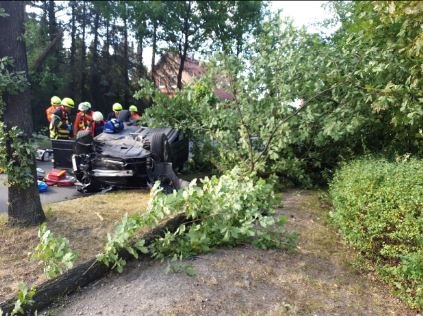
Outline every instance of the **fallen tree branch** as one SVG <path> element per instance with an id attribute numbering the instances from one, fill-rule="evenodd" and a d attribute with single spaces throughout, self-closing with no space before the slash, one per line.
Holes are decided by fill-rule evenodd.
<path id="1" fill-rule="evenodd" d="M 282 125 L 288 121 L 292 118 L 296 116 L 302 111 L 306 108 L 307 108 L 311 101 L 315 99 L 328 91 L 332 90 L 334 88 L 333 86 L 329 88 L 322 91 L 316 95 L 305 101 L 302 106 L 282 120 L 276 123 L 278 124 L 274 129 L 269 137 L 268 141 L 267 141 L 264 149 L 259 155 L 254 162 L 255 163 L 256 163 L 260 160 L 262 156 L 266 155 L 267 158 L 269 148 L 272 141 L 276 133 Z"/>
<path id="2" fill-rule="evenodd" d="M 56 278 L 48 281 L 36 287 L 36 292 L 33 298 L 34 302 L 31 306 L 27 307 L 32 312 L 45 308 L 59 298 L 72 293 L 81 288 L 101 278 L 111 271 L 111 268 L 99 261 L 95 257 L 90 260 L 83 263 L 75 267 Z M 149 245 L 159 236 L 163 236 L 166 231 L 175 231 L 181 223 L 186 221 L 185 215 L 178 215 L 160 225 L 151 231 L 139 237 L 145 240 L 145 245 Z M 0 304 L 0 309 L 6 315 L 10 314 L 13 310 L 16 298 L 12 298 Z M 135 257 L 125 250 L 121 250 L 118 256 L 128 261 Z M 139 258 L 149 258 L 145 254 Z"/>
<path id="3" fill-rule="evenodd" d="M 59 32 L 53 40 L 48 46 L 40 55 L 30 67 L 30 71 L 34 72 L 39 71 L 47 58 L 56 46 L 62 37 L 64 32 L 60 30 Z"/>

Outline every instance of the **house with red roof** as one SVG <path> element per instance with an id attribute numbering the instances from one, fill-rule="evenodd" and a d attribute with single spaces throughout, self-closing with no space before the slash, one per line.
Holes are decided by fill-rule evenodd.
<path id="1" fill-rule="evenodd" d="M 173 53 L 166 53 L 159 60 L 152 71 L 155 85 L 161 92 L 171 96 L 174 95 L 177 88 L 177 76 L 179 68 L 180 60 L 178 55 Z M 192 57 L 187 57 L 184 64 L 184 68 L 182 74 L 182 85 L 188 84 L 196 78 L 201 77 L 205 72 L 205 67 L 197 60 Z M 228 86 L 223 81 L 221 84 L 217 84 L 214 92 L 217 97 L 222 100 L 231 100 L 235 98 L 232 93 L 226 89 L 222 88 L 222 86 Z"/>

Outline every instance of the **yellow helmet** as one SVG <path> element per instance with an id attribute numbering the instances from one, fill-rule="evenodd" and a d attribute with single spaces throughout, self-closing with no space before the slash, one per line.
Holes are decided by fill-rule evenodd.
<path id="1" fill-rule="evenodd" d="M 58 106 L 61 104 L 61 99 L 59 97 L 55 96 L 54 95 L 51 99 L 51 105 Z"/>
<path id="2" fill-rule="evenodd" d="M 138 112 L 138 110 L 136 106 L 135 105 L 131 105 L 129 108 L 129 111 L 132 112 Z"/>
<path id="3" fill-rule="evenodd" d="M 114 103 L 112 107 L 113 111 L 121 111 L 123 108 L 121 104 L 119 103 Z"/>
<path id="4" fill-rule="evenodd" d="M 65 106 L 66 107 L 72 108 L 74 107 L 74 103 L 73 99 L 65 97 L 65 98 L 62 99 L 61 105 Z"/>

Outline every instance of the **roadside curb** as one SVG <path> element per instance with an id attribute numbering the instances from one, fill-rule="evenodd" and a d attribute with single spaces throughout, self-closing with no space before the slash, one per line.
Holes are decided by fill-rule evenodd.
<path id="1" fill-rule="evenodd" d="M 36 287 L 36 292 L 33 298 L 34 302 L 29 308 L 30 311 L 40 310 L 48 306 L 59 298 L 68 295 L 85 286 L 101 278 L 110 272 L 111 268 L 100 262 L 95 257 L 87 261 L 78 265 L 54 279 L 45 282 Z M 162 235 L 167 231 L 175 231 L 187 218 L 183 215 L 177 215 L 139 237 L 145 240 L 145 245 L 151 244 L 154 239 Z M 15 297 L 0 303 L 0 308 L 6 316 L 11 313 L 15 305 L 16 297 Z M 127 261 L 136 259 L 124 249 L 118 252 L 120 256 Z M 149 258 L 146 256 L 140 256 L 139 260 Z"/>

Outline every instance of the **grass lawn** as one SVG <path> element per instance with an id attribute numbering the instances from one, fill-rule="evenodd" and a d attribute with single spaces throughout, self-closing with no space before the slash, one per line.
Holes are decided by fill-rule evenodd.
<path id="1" fill-rule="evenodd" d="M 150 197 L 149 190 L 125 190 L 123 191 L 111 192 L 104 194 L 98 194 L 46 205 L 44 207 L 47 219 L 47 226 L 51 231 L 69 239 L 71 248 L 78 254 L 77 264 L 92 258 L 101 251 L 107 240 L 107 233 L 113 232 L 115 226 L 125 213 L 131 214 L 137 212 L 145 212 Z M 0 214 L 0 303 L 16 293 L 20 282 L 25 282 L 30 286 L 39 284 L 47 280 L 43 273 L 42 265 L 35 260 L 31 259 L 30 253 L 35 248 L 39 241 L 37 235 L 38 227 L 23 228 L 11 227 L 7 225 L 7 214 Z M 195 178 L 201 178 L 207 175 L 206 173 L 188 173 L 179 176 L 188 182 Z"/>
<path id="2" fill-rule="evenodd" d="M 125 213 L 145 212 L 149 199 L 149 190 L 132 190 L 128 191 L 111 192 L 106 194 L 99 194 L 51 204 L 43 207 L 47 217 L 47 225 L 50 230 L 69 239 L 72 249 L 78 253 L 78 258 L 76 264 L 91 258 L 101 251 L 106 241 L 107 233 L 113 231 L 115 225 Z M 29 254 L 35 247 L 39 240 L 37 236 L 38 227 L 24 228 L 9 227 L 6 223 L 7 219 L 6 215 L 0 215 L 0 303 L 15 294 L 19 283 L 24 282 L 30 285 L 37 285 L 46 280 L 42 270 L 42 265 L 31 259 Z"/>

